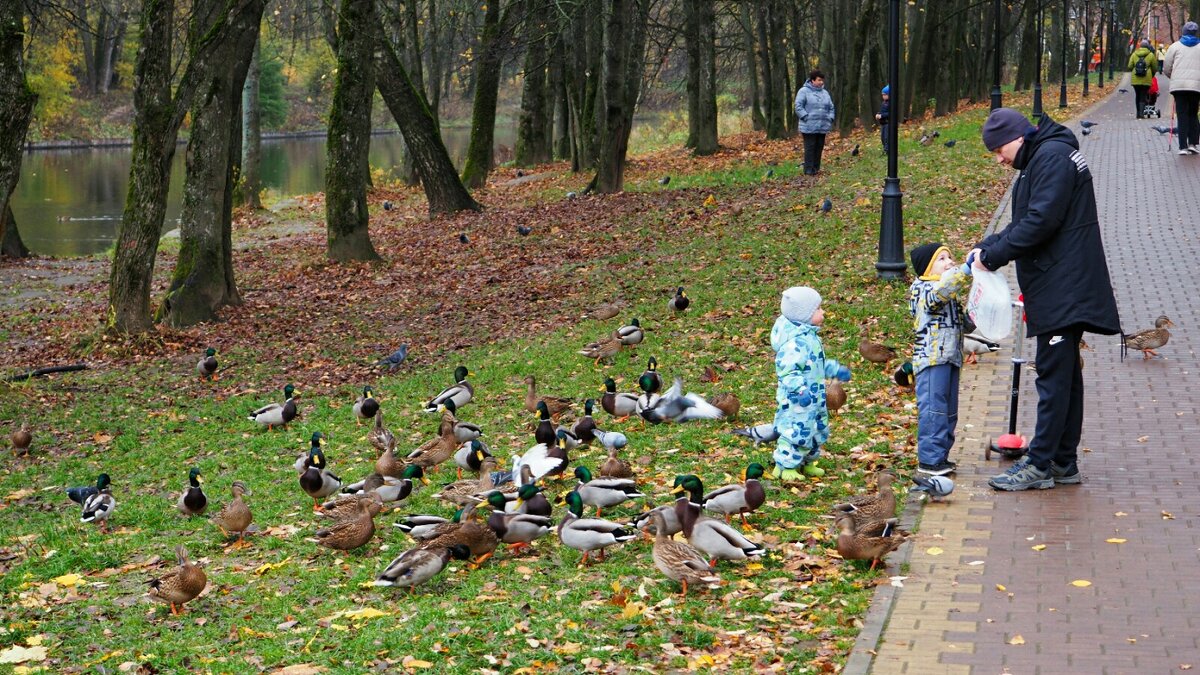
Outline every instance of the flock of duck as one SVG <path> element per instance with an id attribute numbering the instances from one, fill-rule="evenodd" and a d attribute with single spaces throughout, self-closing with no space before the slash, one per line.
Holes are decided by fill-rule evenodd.
<path id="1" fill-rule="evenodd" d="M 734 514 L 749 528 L 746 518 L 766 502 L 763 465 L 751 462 L 743 471 L 742 480 L 707 492 L 697 475 L 676 476 L 672 489 L 676 501 L 652 508 L 646 504 L 631 521 L 602 519 L 603 512 L 633 499 L 644 499 L 631 465 L 619 456 L 629 443 L 623 433 L 600 429 L 593 416 L 597 400 L 586 399 L 583 413 L 569 426 L 555 422 L 575 404 L 574 400 L 539 394 L 535 377 L 526 377 L 525 409 L 538 416 L 533 447 L 511 458 L 506 471 L 483 440 L 481 428 L 458 417 L 461 410 L 476 398 L 466 366 L 456 368 L 453 384 L 424 403 L 423 410 L 440 416 L 437 435 L 407 454 L 398 453 L 396 435 L 384 425 L 384 412 L 371 387 L 364 387 L 352 408 L 357 423 L 373 423 L 366 439 L 379 452 L 371 474 L 356 482 L 344 481 L 329 469 L 322 431 L 312 433 L 310 448 L 294 461 L 298 486 L 313 502 L 314 513 L 328 524 L 314 532 L 315 543 L 335 550 L 352 550 L 368 544 L 376 533 L 375 519 L 386 506 L 393 507 L 430 482 L 429 475 L 452 459 L 458 480 L 442 485 L 433 496 L 456 510 L 453 515 L 409 514 L 393 524 L 414 541 L 413 547 L 397 556 L 378 573 L 375 585 L 414 588 L 438 575 L 452 559 L 467 560 L 475 570 L 503 544 L 520 551 L 554 529 L 562 545 L 581 551 L 583 565 L 593 556 L 603 562 L 606 549 L 637 538 L 640 531 L 653 536 L 653 562 L 662 575 L 680 583 L 685 596 L 689 586 L 717 587 L 717 562 L 747 560 L 767 552 L 730 522 Z M 636 415 L 649 424 L 719 419 L 736 415 L 740 404 L 732 393 L 708 399 L 683 391 L 679 378 L 665 391 L 655 357 L 637 380 L 642 393 L 619 392 L 609 376 L 599 406 L 617 422 Z M 905 534 L 895 528 L 895 498 L 888 473 L 879 476 L 878 491 L 834 508 L 839 533 L 837 546 L 842 558 L 877 560 L 898 546 Z M 150 583 L 150 597 L 170 605 L 173 614 L 204 590 L 208 578 L 178 545 L 178 565 Z M 235 479 L 230 498 L 211 519 L 236 549 L 248 545 L 244 538 L 253 521 L 247 485 Z M 67 488 L 68 497 L 82 506 L 82 521 L 98 523 L 104 531 L 117 506 L 109 474 L 103 473 L 93 486 Z M 642 342 L 645 333 L 636 319 L 581 351 L 598 361 Z M 283 401 L 254 410 L 248 418 L 266 429 L 284 427 L 298 416 L 295 387 L 287 384 Z M 183 515 L 202 516 L 210 506 L 200 469 L 192 468 L 176 506 Z M 575 449 L 592 444 L 605 448 L 608 457 L 593 471 L 578 462 L 570 472 L 574 486 L 564 485 Z M 196 366 L 201 377 L 216 378 L 216 356 L 211 348 Z M 568 490 L 552 503 L 545 491 L 552 480 Z M 556 524 L 552 518 L 554 505 L 565 507 Z M 761 443 L 753 428 L 737 431 Z M 671 306 L 675 311 L 684 292 L 680 288 Z M 594 507 L 594 515 L 585 518 L 585 508 Z"/>

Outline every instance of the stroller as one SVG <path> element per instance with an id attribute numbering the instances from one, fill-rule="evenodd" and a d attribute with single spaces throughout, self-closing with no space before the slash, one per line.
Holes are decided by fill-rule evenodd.
<path id="1" fill-rule="evenodd" d="M 1153 77 L 1147 95 L 1145 103 L 1141 112 L 1141 117 L 1146 118 L 1152 117 L 1161 118 L 1161 112 L 1157 109 L 1156 105 L 1159 94 L 1159 90 L 1157 77 Z"/>

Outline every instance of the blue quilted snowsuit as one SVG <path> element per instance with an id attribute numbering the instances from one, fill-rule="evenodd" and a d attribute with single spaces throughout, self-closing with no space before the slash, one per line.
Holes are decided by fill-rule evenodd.
<path id="1" fill-rule="evenodd" d="M 776 394 L 777 408 L 774 424 L 779 436 L 773 458 L 776 464 L 785 469 L 795 469 L 816 459 L 829 436 L 828 413 L 826 404 L 825 379 L 836 376 L 841 366 L 835 359 L 826 359 L 818 334 L 818 327 L 808 324 L 797 324 L 780 315 L 772 328 L 771 343 L 776 355 L 777 390 Z"/>

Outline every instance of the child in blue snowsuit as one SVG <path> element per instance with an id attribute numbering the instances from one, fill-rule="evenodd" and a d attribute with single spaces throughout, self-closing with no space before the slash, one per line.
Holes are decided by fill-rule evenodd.
<path id="1" fill-rule="evenodd" d="M 792 287 L 783 292 L 781 303 L 781 316 L 776 320 L 771 333 L 771 344 L 776 353 L 777 407 L 774 424 L 779 436 L 773 458 L 776 465 L 771 476 L 784 480 L 801 479 L 800 471 L 809 476 L 818 476 L 825 473 L 814 463 L 829 436 L 828 413 L 826 404 L 825 379 L 833 376 L 844 382 L 851 380 L 851 370 L 833 359 L 826 359 L 818 333 L 824 317 L 819 293 L 810 287 Z"/>
<path id="2" fill-rule="evenodd" d="M 909 288 L 909 305 L 914 321 L 915 340 L 913 346 L 912 368 L 915 374 L 918 415 L 917 445 L 919 474 L 942 475 L 955 471 L 956 463 L 949 460 L 949 453 L 954 443 L 958 411 L 959 377 L 963 359 L 963 331 L 965 313 L 961 303 L 969 291 L 972 279 L 970 264 L 956 266 L 948 249 L 937 241 L 914 248 L 909 254 L 917 277 Z"/>
<path id="3" fill-rule="evenodd" d="M 880 132 L 881 142 L 884 153 L 888 153 L 888 132 L 890 120 L 890 84 L 881 89 L 882 102 L 878 113 L 875 114 L 875 119 L 880 125 Z"/>

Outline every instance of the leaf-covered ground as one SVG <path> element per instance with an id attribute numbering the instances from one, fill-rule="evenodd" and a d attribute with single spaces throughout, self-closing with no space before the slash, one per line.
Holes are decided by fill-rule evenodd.
<path id="1" fill-rule="evenodd" d="M 223 310 L 219 322 L 135 340 L 111 340 L 96 332 L 105 296 L 106 261 L 33 261 L 5 265 L 4 372 L 84 360 L 91 370 L 0 387 L 0 432 L 30 421 L 36 437 L 30 458 L 5 457 L 0 483 L 0 593 L 7 608 L 0 645 L 34 652 L 20 667 L 69 672 L 112 670 L 247 672 L 290 666 L 294 669 L 469 672 L 726 670 L 837 671 L 849 649 L 880 573 L 837 559 L 824 513 L 829 504 L 859 490 L 876 467 L 912 468 L 912 396 L 891 384 L 891 371 L 862 362 L 855 349 L 861 335 L 903 346 L 909 339 L 904 283 L 877 282 L 874 269 L 884 160 L 874 135 L 830 141 L 822 178 L 798 177 L 799 142 L 766 142 L 751 134 L 724 139 L 724 152 L 701 160 L 675 150 L 633 159 L 624 195 L 567 198 L 587 181 L 558 163 L 523 172 L 502 168 L 479 197 L 485 212 L 428 220 L 418 191 L 383 186 L 372 193 L 372 237 L 383 264 L 331 265 L 324 259 L 323 202 L 318 195 L 276 212 L 241 215 L 235 228 L 237 274 L 246 303 Z M 649 541 L 629 542 L 592 567 L 550 535 L 520 558 L 502 552 L 476 572 L 458 564 L 410 597 L 369 586 L 384 564 L 410 545 L 384 513 L 375 540 L 359 551 L 337 554 L 310 541 L 317 524 L 290 465 L 316 429 L 327 434 L 330 467 L 349 481 L 365 476 L 376 457 L 349 410 L 357 389 L 370 383 L 381 396 L 386 421 L 408 449 L 434 434 L 437 422 L 418 408 L 462 364 L 469 366 L 478 397 L 459 416 L 482 426 L 492 451 L 504 460 L 532 445 L 533 418 L 523 410 L 523 376 L 537 375 L 542 392 L 582 400 L 598 396 L 609 374 L 628 392 L 652 354 L 664 375 L 705 396 L 728 390 L 742 399 L 741 420 L 653 427 L 596 416 L 601 427 L 623 430 L 647 502 L 663 503 L 676 474 L 693 472 L 712 488 L 732 481 L 750 460 L 770 465 L 770 448 L 755 449 L 727 431 L 772 418 L 775 380 L 768 335 L 783 287 L 810 284 L 824 295 L 826 352 L 855 368 L 848 406 L 834 421 L 822 480 L 795 487 L 773 485 L 749 535 L 771 551 L 761 563 L 721 563 L 722 588 L 681 596 L 652 566 Z M 921 129 L 905 127 L 902 144 L 906 247 L 936 238 L 963 252 L 984 227 L 1007 183 L 977 141 L 983 110 L 971 110 L 928 126 L 959 145 L 917 144 Z M 213 524 L 176 515 L 173 505 L 191 466 L 200 466 L 216 508 L 227 500 L 232 480 L 246 481 L 258 530 L 245 550 L 230 550 Z M 177 619 L 144 597 L 147 580 L 169 568 L 179 542 L 208 570 L 209 589 Z M 92 482 L 101 470 L 111 474 L 118 503 L 111 535 L 81 523 L 61 487 Z M 598 367 L 576 350 L 636 316 L 648 330 L 644 344 Z M 285 431 L 260 432 L 244 413 L 270 400 L 290 381 L 301 391 L 301 417 Z M 192 368 L 207 345 L 218 349 L 220 381 L 199 382 Z M 404 342 L 411 346 L 409 362 L 392 374 L 372 364 Z M 683 316 L 668 316 L 666 300 L 682 284 L 694 302 Z M 397 511 L 447 513 L 424 490 Z M 155 270 L 160 294 L 175 259 L 166 246 Z M 609 302 L 622 307 L 615 318 L 597 322 L 589 311 Z M 603 452 L 587 449 L 572 460 L 594 468 Z M 642 507 L 628 502 L 605 515 L 625 519 Z M 434 484 L 454 479 L 452 465 L 433 474 Z M 816 208 L 826 196 L 835 204 L 828 216 Z M 574 482 L 563 480 L 549 489 L 559 495 Z M 708 367 L 720 381 L 701 379 Z"/>

